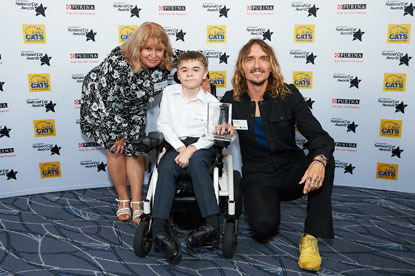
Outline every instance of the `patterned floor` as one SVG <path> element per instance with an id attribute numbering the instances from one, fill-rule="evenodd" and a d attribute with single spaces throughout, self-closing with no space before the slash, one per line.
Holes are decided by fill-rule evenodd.
<path id="1" fill-rule="evenodd" d="M 71 191 L 48 194 L 17 197 L 0 200 L 0 275 L 175 275 L 317 275 L 314 273 L 301 271 L 297 266 L 298 244 L 305 214 L 305 199 L 283 204 L 280 232 L 269 244 L 259 244 L 251 239 L 245 216 L 242 215 L 238 238 L 239 242 L 235 256 L 231 259 L 224 259 L 220 247 L 217 251 L 203 250 L 188 250 L 183 247 L 183 257 L 178 265 L 168 265 L 153 249 L 146 258 L 139 258 L 134 255 L 132 245 L 135 226 L 132 222 L 124 223 L 117 221 L 115 216 L 116 206 L 114 201 L 115 193 L 113 188 L 101 188 L 99 189 Z M 335 187 L 333 197 L 333 211 L 336 239 L 320 241 L 320 252 L 323 257 L 323 263 L 318 275 L 415 275 L 415 194 L 342 187 Z M 179 231 L 179 238 L 182 242 L 186 231 Z"/>

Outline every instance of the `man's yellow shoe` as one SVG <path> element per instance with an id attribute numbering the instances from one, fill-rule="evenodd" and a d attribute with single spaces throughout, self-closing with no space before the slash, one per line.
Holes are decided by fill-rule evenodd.
<path id="1" fill-rule="evenodd" d="M 318 243 L 317 238 L 311 235 L 306 235 L 301 238 L 299 246 L 300 255 L 299 259 L 298 264 L 301 269 L 313 271 L 318 271 L 320 268 L 321 262 L 321 258 L 319 252 Z"/>

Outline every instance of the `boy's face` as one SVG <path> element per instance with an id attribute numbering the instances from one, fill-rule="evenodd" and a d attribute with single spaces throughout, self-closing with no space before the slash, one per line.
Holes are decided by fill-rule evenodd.
<path id="1" fill-rule="evenodd" d="M 196 60 L 185 60 L 187 61 L 182 61 L 178 66 L 178 72 L 177 70 L 178 77 L 182 84 L 182 86 L 188 89 L 194 89 L 199 88 L 203 80 L 207 78 L 208 71 L 205 67 L 200 61 Z"/>

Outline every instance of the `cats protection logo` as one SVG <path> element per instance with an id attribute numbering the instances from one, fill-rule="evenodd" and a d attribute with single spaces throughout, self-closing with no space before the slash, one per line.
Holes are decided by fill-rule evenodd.
<path id="1" fill-rule="evenodd" d="M 28 74 L 28 78 L 29 90 L 31 92 L 50 92 L 51 90 L 50 74 L 48 73 L 43 73 L 41 74 Z"/>
<path id="2" fill-rule="evenodd" d="M 226 43 L 226 25 L 207 25 L 207 43 Z"/>
<path id="3" fill-rule="evenodd" d="M 22 23 L 24 44 L 46 44 L 46 38 L 45 25 L 43 24 L 23 24 Z"/>
<path id="4" fill-rule="evenodd" d="M 383 91 L 400 92 L 405 92 L 406 80 L 406 74 L 404 73 L 384 73 L 383 90 Z"/>
<path id="5" fill-rule="evenodd" d="M 381 119 L 380 124 L 380 128 L 379 135 L 385 137 L 401 138 L 402 126 L 402 120 L 395 120 Z"/>
<path id="6" fill-rule="evenodd" d="M 410 38 L 410 33 L 411 25 L 409 24 L 389 24 L 388 26 L 387 43 L 404 43 L 409 44 Z"/>
<path id="7" fill-rule="evenodd" d="M 214 84 L 216 87 L 217 88 L 226 88 L 226 71 L 210 71 L 209 73 L 209 77 L 210 83 Z"/>
<path id="8" fill-rule="evenodd" d="M 312 89 L 312 80 L 313 72 L 311 71 L 305 72 L 307 71 L 294 71 L 293 74 L 293 83 L 295 84 L 297 88 L 308 89 Z"/>
<path id="9" fill-rule="evenodd" d="M 61 173 L 60 162 L 47 162 L 43 163 L 39 163 L 40 175 L 41 179 L 46 178 L 61 177 Z"/>
<path id="10" fill-rule="evenodd" d="M 376 177 L 377 179 L 394 180 L 396 181 L 398 176 L 398 164 L 378 163 L 377 162 Z"/>
<path id="11" fill-rule="evenodd" d="M 121 44 L 127 41 L 130 36 L 137 30 L 138 26 L 136 25 L 119 25 L 118 28 L 118 39 L 120 44 Z"/>
<path id="12" fill-rule="evenodd" d="M 46 119 L 44 120 L 33 120 L 34 129 L 35 137 L 41 137 L 52 136 L 56 136 L 55 120 L 53 119 Z"/>
<path id="13" fill-rule="evenodd" d="M 313 24 L 309 24 L 311 25 L 295 25 L 294 30 L 294 42 L 297 43 L 314 43 L 315 29 L 315 25 Z"/>

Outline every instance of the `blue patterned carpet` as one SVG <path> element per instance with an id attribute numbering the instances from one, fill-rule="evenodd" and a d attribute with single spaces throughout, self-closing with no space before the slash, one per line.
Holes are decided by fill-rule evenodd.
<path id="1" fill-rule="evenodd" d="M 168 265 L 153 249 L 146 258 L 139 258 L 134 255 L 132 245 L 135 226 L 132 222 L 122 223 L 115 218 L 116 205 L 114 188 L 101 188 L 99 189 L 70 191 L 39 195 L 17 197 L 0 200 L 0 275 L 177 275 L 317 275 L 314 273 L 301 271 L 297 266 L 298 244 L 305 215 L 305 199 L 284 203 L 282 209 L 282 222 L 279 233 L 270 243 L 260 244 L 251 239 L 246 219 L 242 214 L 238 238 L 239 243 L 234 259 L 223 259 L 220 247 L 217 251 L 203 250 L 189 251 L 183 247 L 183 257 L 178 265 Z M 336 239 L 332 240 L 320 240 L 320 252 L 323 258 L 323 263 L 318 275 L 415 275 L 415 194 L 343 187 L 335 187 L 333 195 L 333 211 Z M 179 238 L 182 242 L 186 231 L 179 231 Z"/>

